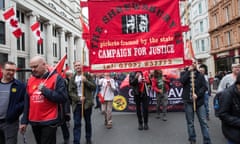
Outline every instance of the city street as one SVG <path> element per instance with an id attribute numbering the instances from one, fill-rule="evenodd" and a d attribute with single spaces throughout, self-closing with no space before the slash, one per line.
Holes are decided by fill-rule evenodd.
<path id="1" fill-rule="evenodd" d="M 155 119 L 155 113 L 150 113 L 149 121 L 149 125 L 150 129 L 146 131 L 139 131 L 137 128 L 137 118 L 135 113 L 129 113 L 123 112 L 125 113 L 115 112 L 113 114 L 113 129 L 106 129 L 104 125 L 103 116 L 99 110 L 94 109 L 92 117 L 93 135 L 92 140 L 94 144 L 188 144 L 187 137 L 187 133 L 185 117 L 184 112 L 168 112 L 168 121 L 165 122 L 160 119 Z M 221 130 L 220 121 L 214 115 L 212 107 L 212 101 L 213 97 L 210 98 L 211 116 L 210 114 L 209 129 L 213 144 L 226 144 L 226 141 L 222 134 Z M 202 144 L 203 142 L 198 120 L 196 116 L 195 123 L 197 135 L 197 144 Z M 29 126 L 26 134 L 26 138 L 27 144 L 36 144 L 30 127 Z M 57 144 L 62 144 L 63 142 L 62 134 L 60 128 L 58 128 L 57 135 Z M 23 135 L 19 134 L 18 144 L 24 144 L 23 139 Z M 72 134 L 73 122 L 71 119 L 70 133 L 71 131 L 71 141 L 73 137 Z M 85 137 L 82 133 L 81 144 L 85 144 Z M 82 129 L 83 133 L 84 131 L 83 127 Z M 84 125 L 84 122 L 81 123 Z"/>

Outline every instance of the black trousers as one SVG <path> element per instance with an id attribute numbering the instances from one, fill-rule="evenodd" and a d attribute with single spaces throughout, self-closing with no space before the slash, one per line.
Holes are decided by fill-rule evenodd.
<path id="1" fill-rule="evenodd" d="M 147 124 L 148 122 L 148 112 L 149 98 L 145 95 L 141 96 L 139 95 L 135 95 L 134 98 L 134 100 L 136 104 L 136 111 L 138 119 L 138 123 L 141 124 L 143 124 L 143 122 Z"/>
<path id="2" fill-rule="evenodd" d="M 37 125 L 39 126 L 32 126 L 32 130 L 34 134 L 37 144 L 56 144 L 56 133 L 57 127 L 47 126 L 41 126 Z"/>
<path id="3" fill-rule="evenodd" d="M 0 142 L 1 144 L 5 144 L 5 138 L 4 133 L 1 129 L 0 132 Z"/>

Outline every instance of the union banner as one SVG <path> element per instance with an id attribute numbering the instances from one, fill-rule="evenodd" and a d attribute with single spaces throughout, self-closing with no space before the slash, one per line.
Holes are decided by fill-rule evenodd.
<path id="1" fill-rule="evenodd" d="M 179 0 L 166 0 L 162 1 L 150 0 L 137 2 L 135 1 L 88 1 L 89 17 L 89 37 L 90 41 L 89 48 L 89 56 L 90 68 L 92 72 L 111 71 L 127 71 L 140 70 L 179 67 L 184 66 L 184 54 L 182 34 L 182 27 L 180 22 L 179 9 Z"/>

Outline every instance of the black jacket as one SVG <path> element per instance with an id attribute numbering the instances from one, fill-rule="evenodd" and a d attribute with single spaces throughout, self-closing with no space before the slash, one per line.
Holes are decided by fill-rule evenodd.
<path id="1" fill-rule="evenodd" d="M 204 103 L 204 97 L 205 93 L 207 90 L 208 89 L 206 81 L 204 77 L 199 71 L 195 71 L 195 79 L 194 83 L 195 87 L 195 92 L 197 96 L 196 106 L 199 107 L 203 105 Z M 180 78 L 180 82 L 181 82 L 183 86 L 183 90 L 182 97 L 183 101 L 186 102 L 192 103 L 192 98 L 191 100 L 192 94 L 191 87 L 191 72 L 187 70 L 183 72 L 182 71 Z"/>
<path id="2" fill-rule="evenodd" d="M 133 95 L 136 97 L 137 96 L 147 96 L 147 91 L 148 89 L 147 84 L 144 84 L 144 91 L 141 93 L 140 91 L 138 79 L 136 76 L 136 73 L 138 72 L 131 72 L 129 75 L 129 81 L 130 87 L 131 87 L 133 91 Z M 142 72 L 141 73 L 142 75 Z"/>
<path id="3" fill-rule="evenodd" d="M 240 143 L 240 93 L 237 89 L 236 84 L 235 84 L 230 87 L 224 90 L 221 97 L 221 100 L 219 112 L 219 118 L 221 119 L 222 125 L 222 131 L 225 137 L 235 143 Z"/>

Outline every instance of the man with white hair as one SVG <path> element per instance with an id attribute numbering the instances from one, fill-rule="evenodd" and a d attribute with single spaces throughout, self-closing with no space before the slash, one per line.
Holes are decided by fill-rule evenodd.
<path id="1" fill-rule="evenodd" d="M 221 92 L 222 91 L 226 88 L 230 87 L 236 80 L 236 78 L 240 70 L 240 63 L 233 63 L 232 66 L 232 73 L 225 75 L 220 82 L 218 87 L 217 92 Z"/>

